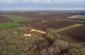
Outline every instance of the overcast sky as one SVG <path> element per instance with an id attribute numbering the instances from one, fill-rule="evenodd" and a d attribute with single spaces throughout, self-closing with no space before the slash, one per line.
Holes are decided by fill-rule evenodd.
<path id="1" fill-rule="evenodd" d="M 85 0 L 0 0 L 0 10 L 85 10 Z"/>

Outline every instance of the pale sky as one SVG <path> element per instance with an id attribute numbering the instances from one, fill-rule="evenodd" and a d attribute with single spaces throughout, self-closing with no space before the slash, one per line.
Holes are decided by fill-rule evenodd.
<path id="1" fill-rule="evenodd" d="M 85 10 L 85 0 L 0 0 L 0 10 Z"/>

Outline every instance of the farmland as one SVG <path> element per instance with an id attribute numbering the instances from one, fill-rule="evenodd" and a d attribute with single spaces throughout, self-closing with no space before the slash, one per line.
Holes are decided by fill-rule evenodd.
<path id="1" fill-rule="evenodd" d="M 9 22 L 13 21 L 1 15 L 0 16 L 0 23 Z"/>
<path id="2" fill-rule="evenodd" d="M 49 55 L 49 51 L 52 54 L 56 52 L 59 55 L 64 55 L 69 53 L 70 55 L 74 54 L 75 55 L 75 54 L 85 55 L 85 16 L 83 13 L 83 15 L 79 13 L 65 13 L 59 12 L 61 13 L 57 12 L 43 12 L 37 11 L 35 12 L 7 12 L 9 13 L 5 12 L 1 12 L 0 15 L 0 55 L 7 55 L 5 54 L 10 55 Z M 40 31 L 45 33 L 43 34 L 44 33 L 39 33 L 41 32 Z M 33 31 L 33 30 L 37 30 L 38 31 Z M 82 50 L 83 48 L 84 50 Z M 65 52 L 66 51 L 68 52 Z M 76 50 L 76 53 L 75 52 Z"/>
<path id="3" fill-rule="evenodd" d="M 21 16 L 13 15 L 2 15 L 5 17 L 16 22 L 27 21 L 31 21 L 33 19 L 25 17 Z"/>
<path id="4" fill-rule="evenodd" d="M 74 28 L 81 26 L 83 25 L 81 24 L 76 24 L 69 26 L 65 27 L 55 30 L 55 32 L 61 32 L 67 30 Z"/>
<path id="5" fill-rule="evenodd" d="M 15 22 L 8 22 L 6 23 L 0 23 L 0 29 L 7 28 L 20 25 L 19 23 Z"/>
<path id="6" fill-rule="evenodd" d="M 1 17 L 0 19 L 2 20 L 2 17 L 5 21 L 5 23 L 3 22 L 0 23 L 1 25 L 0 24 L 1 28 L 0 29 L 5 29 L 8 25 L 8 29 L 9 28 L 13 26 L 17 27 L 16 26 L 20 27 L 18 26 L 22 27 L 20 26 L 26 26 L 35 28 L 43 30 L 52 29 L 58 30 L 60 34 L 61 33 L 63 32 L 66 31 L 64 32 L 71 30 L 69 29 L 73 30 L 72 29 L 75 31 L 74 29 L 76 29 L 80 27 L 80 26 L 83 27 L 84 25 L 84 21 L 85 23 L 84 19 L 84 15 L 78 15 L 77 13 L 77 15 L 73 13 L 74 14 L 70 13 L 72 14 L 68 13 L 63 13 L 49 12 L 12 12 L 14 13 L 10 12 L 12 13 L 6 14 L 8 13 L 4 14 L 5 13 L 1 14 L 0 13 Z M 77 24 L 81 25 L 78 27 L 75 25 Z M 77 35 L 76 33 L 74 36 Z M 69 17 L 71 18 L 68 18 Z M 82 31 L 83 33 L 83 30 Z"/>

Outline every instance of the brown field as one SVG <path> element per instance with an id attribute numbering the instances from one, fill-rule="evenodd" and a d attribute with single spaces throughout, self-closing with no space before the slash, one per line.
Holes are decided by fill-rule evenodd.
<path id="1" fill-rule="evenodd" d="M 84 26 L 82 26 L 75 28 L 65 31 L 59 33 L 62 34 L 67 35 L 77 40 L 78 41 L 85 42 L 85 30 L 84 32 L 85 28 L 85 24 Z"/>
<path id="2" fill-rule="evenodd" d="M 9 19 L 0 15 L 0 23 L 4 22 L 2 23 L 7 22 L 13 21 Z"/>
<path id="3" fill-rule="evenodd" d="M 45 30 L 49 28 L 53 28 L 56 29 L 64 27 L 69 25 L 76 24 L 68 21 L 52 21 L 50 22 L 38 23 L 39 22 L 35 23 L 23 22 L 22 24 L 27 26 L 31 25 L 30 26 L 41 29 Z"/>
<path id="4" fill-rule="evenodd" d="M 54 20 L 52 19 L 59 19 L 66 18 L 70 16 L 72 16 L 72 14 L 64 14 L 53 12 L 46 12 L 48 13 L 44 12 L 28 12 L 24 13 L 14 13 L 17 15 L 23 16 L 31 18 L 43 19 L 41 20 L 45 19 L 49 20 L 48 19 Z"/>

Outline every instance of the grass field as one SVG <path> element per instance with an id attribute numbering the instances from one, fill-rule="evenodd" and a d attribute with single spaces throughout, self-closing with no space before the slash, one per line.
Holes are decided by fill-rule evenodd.
<path id="1" fill-rule="evenodd" d="M 85 16 L 83 15 L 82 14 L 79 18 L 81 19 L 85 19 Z"/>
<path id="2" fill-rule="evenodd" d="M 17 22 L 28 21 L 32 21 L 32 19 L 30 18 L 25 17 L 21 16 L 13 15 L 2 15 L 5 17 L 12 20 Z"/>
<path id="3" fill-rule="evenodd" d="M 79 19 L 81 20 L 69 20 L 67 21 L 78 22 L 85 22 L 85 20 Z"/>
<path id="4" fill-rule="evenodd" d="M 66 27 L 55 30 L 55 32 L 59 32 L 67 30 L 74 28 L 81 26 L 83 25 L 81 24 L 73 24 L 75 25 L 66 26 Z"/>
<path id="5" fill-rule="evenodd" d="M 77 18 L 79 19 L 75 19 L 69 20 L 71 19 L 64 19 L 67 21 L 78 22 L 85 22 L 85 19 Z"/>
<path id="6" fill-rule="evenodd" d="M 19 23 L 15 22 L 8 22 L 6 23 L 0 23 L 0 29 L 7 28 L 20 25 Z"/>

